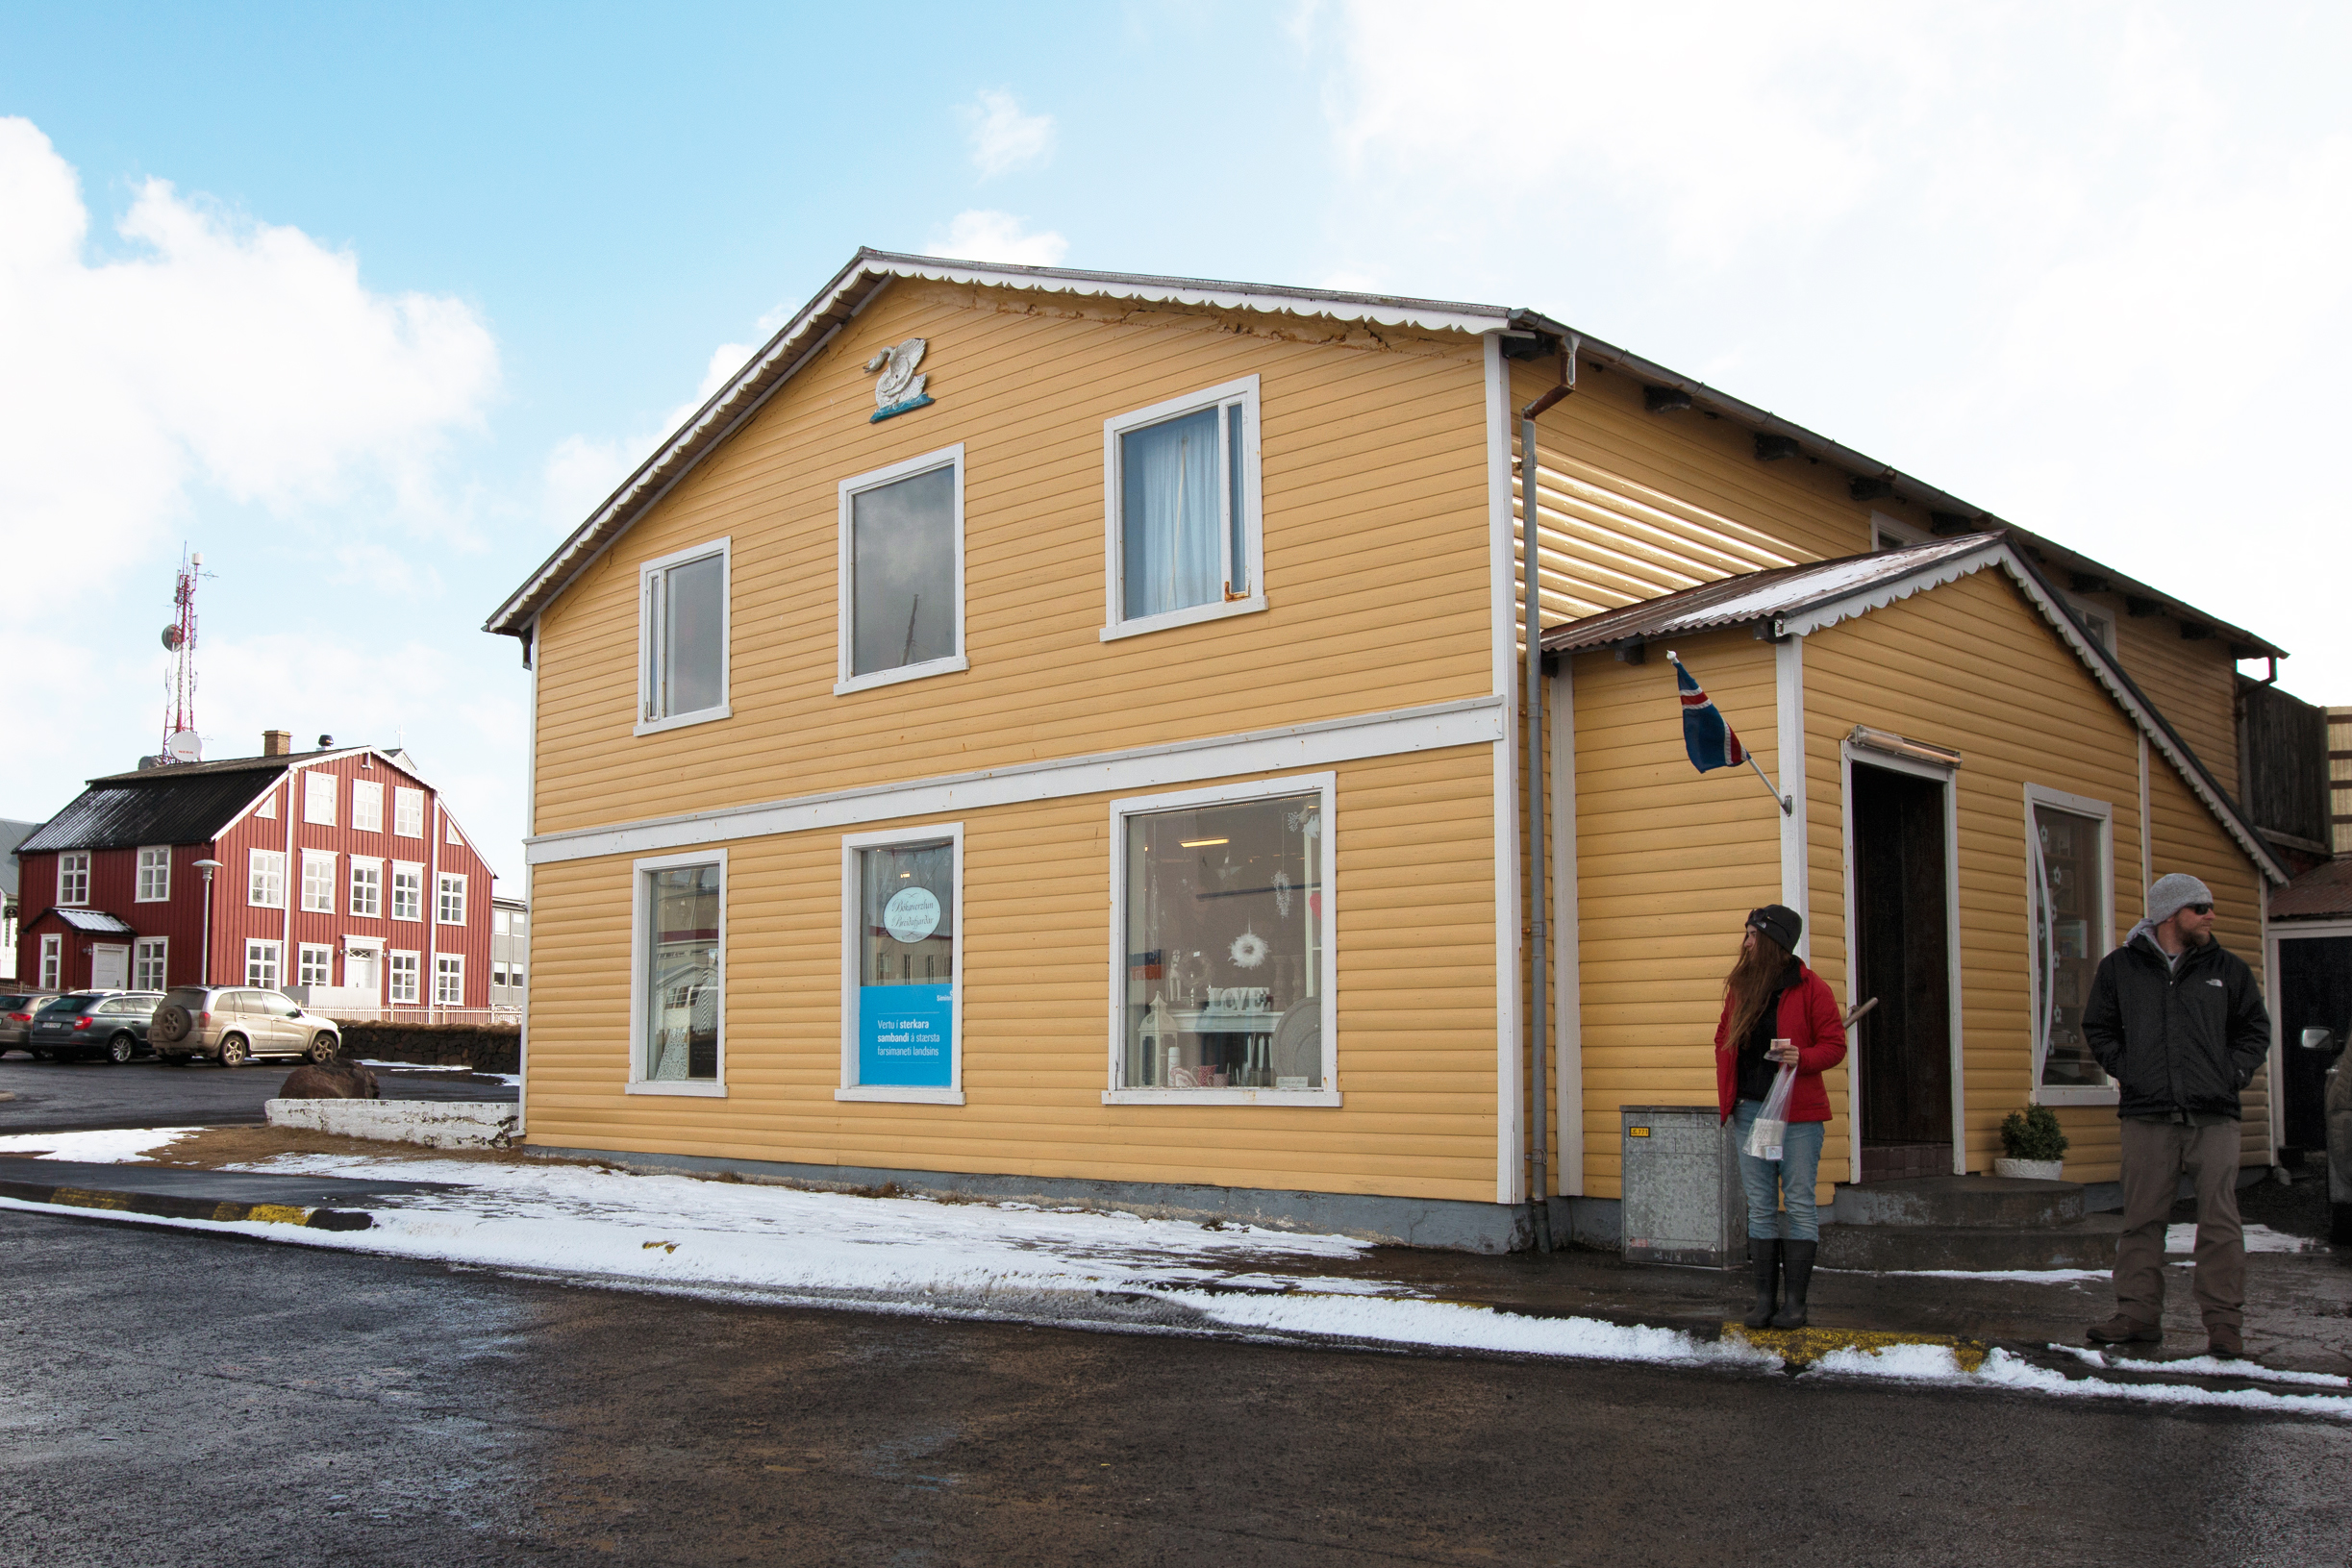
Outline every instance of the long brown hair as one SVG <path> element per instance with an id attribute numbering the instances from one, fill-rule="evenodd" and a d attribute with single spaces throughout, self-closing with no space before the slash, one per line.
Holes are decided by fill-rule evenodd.
<path id="1" fill-rule="evenodd" d="M 1725 980 L 1725 993 L 1730 1008 L 1730 1023 L 1722 1049 L 1737 1054 L 1758 1021 L 1791 960 L 1791 953 L 1757 928 L 1750 928 L 1747 934 L 1753 938 L 1752 946 L 1744 945 L 1738 962 Z"/>

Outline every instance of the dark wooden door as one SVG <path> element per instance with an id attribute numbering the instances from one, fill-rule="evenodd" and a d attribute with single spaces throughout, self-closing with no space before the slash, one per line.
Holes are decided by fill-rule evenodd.
<path id="1" fill-rule="evenodd" d="M 2326 1070 L 2337 1061 L 2352 1030 L 2352 936 L 2294 938 L 2282 932 L 2278 946 L 2280 1019 L 2284 1062 L 2284 1146 L 2290 1149 L 2325 1150 L 2326 1140 L 2322 1103 Z M 2305 1048 L 2300 1041 L 2306 1029 L 2327 1029 L 2331 1041 L 2322 1049 Z"/>
<path id="2" fill-rule="evenodd" d="M 1951 1169 L 1950 970 L 1946 899 L 1945 783 L 1857 762 L 1852 769 L 1855 908 L 1853 933 L 1860 987 L 1851 1004 L 1876 996 L 1878 1008 L 1856 1026 L 1855 1049 L 1862 1095 L 1863 1144 L 1920 1146 L 1919 1174 Z"/>

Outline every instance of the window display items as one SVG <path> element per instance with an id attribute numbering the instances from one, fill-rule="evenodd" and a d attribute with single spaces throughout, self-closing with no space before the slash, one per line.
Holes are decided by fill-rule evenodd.
<path id="1" fill-rule="evenodd" d="M 860 1085 L 948 1087 L 954 1083 L 955 934 L 953 925 L 954 845 L 948 842 L 861 849 L 857 1068 Z"/>
<path id="2" fill-rule="evenodd" d="M 1185 1088 L 1317 1089 L 1325 1087 L 1321 1058 L 1322 868 L 1318 796 L 1289 796 L 1132 815 L 1126 821 L 1126 945 L 1122 1087 Z"/>
<path id="3" fill-rule="evenodd" d="M 716 1081 L 717 1076 L 720 867 L 713 863 L 663 869 L 646 873 L 651 927 L 647 953 L 644 1080 L 655 1082 Z"/>

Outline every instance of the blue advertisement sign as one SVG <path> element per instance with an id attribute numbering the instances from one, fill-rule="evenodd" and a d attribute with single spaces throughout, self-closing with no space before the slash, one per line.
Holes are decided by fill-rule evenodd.
<path id="1" fill-rule="evenodd" d="M 861 987 L 859 1008 L 859 1083 L 863 1085 L 952 1086 L 953 984 L 897 984 Z"/>

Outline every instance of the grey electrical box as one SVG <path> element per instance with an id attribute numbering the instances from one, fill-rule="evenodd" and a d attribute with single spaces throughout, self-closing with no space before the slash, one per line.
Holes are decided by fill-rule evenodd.
<path id="1" fill-rule="evenodd" d="M 1745 1206 L 1730 1133 L 1714 1106 L 1621 1107 L 1622 1188 L 1621 1230 L 1623 1256 L 1629 1260 L 1720 1268 L 1734 1265 L 1745 1252 Z"/>

